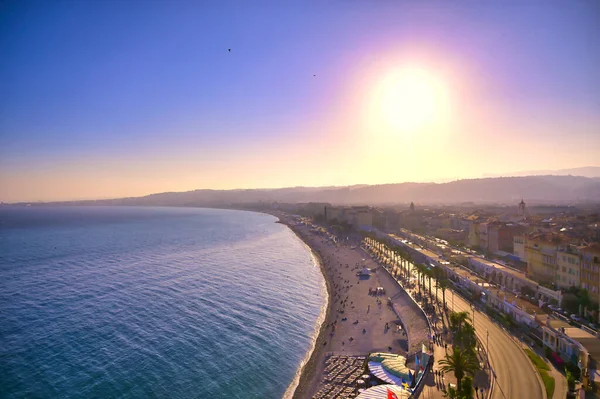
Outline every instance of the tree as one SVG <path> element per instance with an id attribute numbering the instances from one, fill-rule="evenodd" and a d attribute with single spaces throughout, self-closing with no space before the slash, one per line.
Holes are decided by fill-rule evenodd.
<path id="1" fill-rule="evenodd" d="M 463 349 L 467 349 L 474 350 L 477 343 L 475 333 L 475 329 L 471 323 L 464 322 L 460 331 L 460 336 L 458 337 L 462 345 Z"/>
<path id="2" fill-rule="evenodd" d="M 422 268 L 421 264 L 413 264 L 415 272 L 416 270 L 417 276 L 417 280 L 419 291 L 421 290 L 421 278 Z"/>
<path id="3" fill-rule="evenodd" d="M 473 378 L 470 376 L 466 376 L 463 380 L 462 385 L 462 389 L 460 393 L 461 397 L 461 399 L 472 399 L 473 397 L 474 390 L 473 389 Z"/>
<path id="4" fill-rule="evenodd" d="M 434 279 L 436 284 L 435 285 L 436 290 L 435 297 L 437 302 L 439 303 L 438 296 L 439 281 L 443 276 L 443 270 L 438 267 L 437 267 L 432 270 Z"/>
<path id="5" fill-rule="evenodd" d="M 460 331 L 462 327 L 463 324 L 471 320 L 469 313 L 466 311 L 462 311 L 464 312 L 451 312 L 449 316 L 449 320 L 451 329 L 455 331 Z"/>
<path id="6" fill-rule="evenodd" d="M 475 355 L 472 351 L 467 351 L 455 346 L 450 354 L 446 354 L 444 359 L 440 360 L 441 370 L 444 372 L 453 372 L 457 382 L 457 391 L 462 393 L 462 381 L 464 377 L 468 375 L 473 376 L 479 368 L 479 364 Z"/>
<path id="7" fill-rule="evenodd" d="M 569 391 L 574 391 L 575 389 L 575 378 L 573 374 L 568 370 L 566 370 L 566 378 L 568 386 Z"/>
<path id="8" fill-rule="evenodd" d="M 442 391 L 444 392 L 443 393 L 444 397 L 450 399 L 460 399 L 459 393 L 458 393 L 457 389 L 451 386 L 447 386 L 449 387 Z"/>
<path id="9" fill-rule="evenodd" d="M 433 276 L 433 270 L 428 267 L 426 267 L 425 270 L 425 274 L 428 279 L 429 285 L 429 295 L 433 294 L 432 293 L 431 285 L 431 281 Z"/>
<path id="10" fill-rule="evenodd" d="M 438 281 L 437 285 L 438 285 L 441 290 L 442 290 L 443 302 L 444 309 L 448 308 L 447 307 L 446 305 L 445 294 L 446 289 L 449 288 L 450 285 L 449 280 L 445 279 L 441 279 L 443 280 Z"/>

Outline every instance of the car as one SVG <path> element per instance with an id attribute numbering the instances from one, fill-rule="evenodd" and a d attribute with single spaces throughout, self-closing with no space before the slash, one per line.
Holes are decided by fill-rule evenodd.
<path id="1" fill-rule="evenodd" d="M 573 320 L 579 322 L 581 322 L 582 319 L 578 316 L 574 314 L 571 314 L 570 317 Z"/>

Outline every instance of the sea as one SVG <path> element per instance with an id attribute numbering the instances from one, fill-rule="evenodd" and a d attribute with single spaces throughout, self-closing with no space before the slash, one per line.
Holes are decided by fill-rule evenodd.
<path id="1" fill-rule="evenodd" d="M 289 396 L 297 382 L 300 368 L 310 353 L 327 302 L 324 279 L 308 247 L 274 216 L 244 211 L 190 208 L 146 207 L 54 207 L 38 206 L 24 207 L 0 206 L 0 398 L 278 398 Z"/>

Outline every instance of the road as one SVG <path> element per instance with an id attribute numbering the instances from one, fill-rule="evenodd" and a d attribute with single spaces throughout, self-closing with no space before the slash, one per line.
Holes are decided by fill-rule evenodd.
<path id="1" fill-rule="evenodd" d="M 539 399 L 546 398 L 546 393 L 541 381 L 529 359 L 521 348 L 519 343 L 484 314 L 475 310 L 474 315 L 474 326 L 478 337 L 484 345 L 489 345 L 489 352 L 490 362 L 496 376 L 495 384 L 492 399 L 509 399 L 516 398 Z M 454 296 L 453 311 L 468 311 L 473 318 L 472 306 L 459 296 L 448 289 L 446 293 L 447 306 L 452 310 L 452 296 Z M 442 300 L 441 289 L 438 293 L 440 301 Z M 432 285 L 432 290 L 435 296 L 435 290 Z M 412 273 L 416 278 L 416 273 Z M 489 333 L 489 337 L 485 336 Z"/>
<path id="2" fill-rule="evenodd" d="M 484 346 L 489 345 L 489 355 L 491 364 L 496 376 L 495 384 L 492 399 L 498 399 L 525 398 L 530 399 L 542 399 L 546 397 L 545 390 L 539 380 L 536 372 L 526 355 L 515 340 L 494 323 L 483 313 L 475 311 L 474 316 L 474 325 L 478 337 Z M 473 312 L 469 304 L 458 295 L 454 293 L 454 312 L 467 311 L 473 318 Z M 449 289 L 446 293 L 446 299 L 448 306 L 452 310 L 452 293 Z M 441 290 L 438 295 L 441 301 Z M 489 339 L 485 336 L 489 331 Z"/>
<path id="3" fill-rule="evenodd" d="M 476 310 L 472 312 L 471 305 L 457 294 L 453 294 L 452 289 L 447 289 L 446 294 L 447 307 L 456 312 L 467 311 L 472 318 L 474 313 L 474 326 L 478 337 L 489 352 L 490 363 L 496 376 L 492 399 L 510 399 L 515 398 L 542 399 L 546 398 L 545 390 L 537 373 L 527 356 L 521 348 L 519 343 L 499 326 L 493 322 L 484 314 Z M 416 278 L 416 273 L 410 263 L 411 274 Z M 438 289 L 438 296 L 441 303 L 442 300 L 442 292 Z M 386 256 L 391 257 L 391 253 L 386 250 Z M 435 296 L 435 289 L 432 283 L 432 291 Z M 489 331 L 489 339 L 487 336 Z"/>

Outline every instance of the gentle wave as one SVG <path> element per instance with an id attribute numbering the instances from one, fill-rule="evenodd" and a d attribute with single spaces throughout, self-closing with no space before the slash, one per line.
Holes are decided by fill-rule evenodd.
<path id="1" fill-rule="evenodd" d="M 276 223 L 274 217 L 256 213 L 220 210 L 161 208 L 32 208 L 0 208 L 0 315 L 0 368 L 4 371 L 0 379 L 4 397 L 100 397 L 115 398 L 152 396 L 182 398 L 278 398 L 292 392 L 302 366 L 309 357 L 326 308 L 325 283 L 312 253 L 287 227 Z"/>

